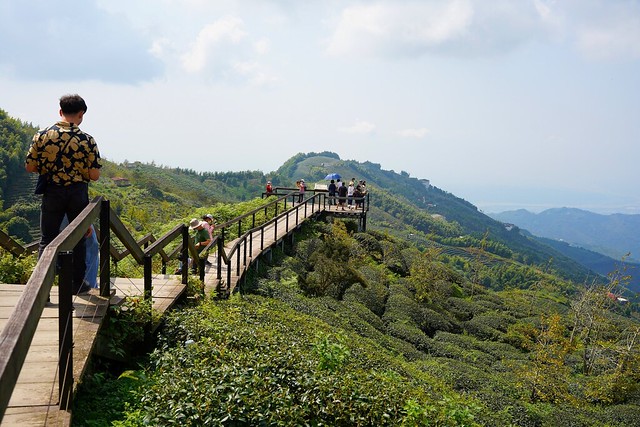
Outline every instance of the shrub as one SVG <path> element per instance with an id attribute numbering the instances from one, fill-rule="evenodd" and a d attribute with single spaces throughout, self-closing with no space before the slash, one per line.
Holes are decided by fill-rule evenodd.
<path id="1" fill-rule="evenodd" d="M 386 333 L 390 335 L 403 340 L 415 346 L 415 348 L 423 352 L 429 352 L 432 346 L 433 340 L 429 337 L 420 329 L 404 322 L 397 321 L 386 324 Z"/>
<path id="2" fill-rule="evenodd" d="M 472 319 L 464 323 L 464 327 L 467 332 L 482 340 L 500 341 L 504 340 L 505 333 L 496 328 L 496 318 L 499 316 L 489 315 L 483 315 L 485 314 L 476 316 Z"/>
<path id="3" fill-rule="evenodd" d="M 429 308 L 421 308 L 421 328 L 428 336 L 434 336 L 437 331 L 445 331 L 457 333 L 462 332 L 462 327 L 442 314 Z"/>
<path id="4" fill-rule="evenodd" d="M 473 300 L 469 299 L 457 298 L 451 298 L 447 299 L 446 307 L 448 311 L 455 315 L 459 320 L 470 320 L 474 316 L 486 312 L 487 308 Z"/>
<path id="5" fill-rule="evenodd" d="M 474 365 L 481 364 L 487 366 L 491 366 L 495 360 L 492 356 L 477 350 L 471 349 L 465 350 L 452 343 L 434 340 L 430 349 L 429 355 L 436 357 L 443 357 L 451 359 L 463 361 Z"/>
<path id="6" fill-rule="evenodd" d="M 366 252 L 368 255 L 378 262 L 382 260 L 383 256 L 383 249 L 381 244 L 379 240 L 370 233 L 356 233 L 353 237 Z"/>
<path id="7" fill-rule="evenodd" d="M 37 258 L 35 254 L 24 256 L 16 257 L 9 253 L 8 252 L 0 251 L 0 283 L 15 284 L 26 284 L 37 262 Z"/>
<path id="8" fill-rule="evenodd" d="M 358 269 L 366 284 L 366 287 L 356 284 L 346 291 L 344 296 L 345 300 L 354 300 L 361 303 L 378 316 L 382 316 L 385 310 L 385 304 L 389 294 L 387 286 L 388 281 L 384 271 L 378 268 L 367 266 L 363 266 Z"/>
<path id="9" fill-rule="evenodd" d="M 351 295 L 346 295 L 344 301 L 345 308 L 352 312 L 355 318 L 363 322 L 380 331 L 384 331 L 384 324 L 382 320 L 366 306 L 359 302 Z"/>

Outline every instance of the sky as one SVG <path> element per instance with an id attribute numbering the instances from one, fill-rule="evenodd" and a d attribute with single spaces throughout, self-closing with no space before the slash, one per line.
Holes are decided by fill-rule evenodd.
<path id="1" fill-rule="evenodd" d="M 602 213 L 640 213 L 640 0 L 373 0 L 369 1 L 219 0 L 0 0 L 0 107 L 11 116 L 43 128 L 58 120 L 58 98 L 65 93 L 80 93 L 89 106 L 81 128 L 95 137 L 103 157 L 115 162 L 138 161 L 205 172 L 257 170 L 272 172 L 297 153 L 332 151 L 345 160 L 378 162 L 383 169 L 410 174 L 467 200 L 487 213 L 522 208 L 536 212 L 553 207 L 575 207 Z"/>

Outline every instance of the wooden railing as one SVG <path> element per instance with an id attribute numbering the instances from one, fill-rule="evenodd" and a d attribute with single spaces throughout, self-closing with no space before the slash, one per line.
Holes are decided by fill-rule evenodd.
<path id="1" fill-rule="evenodd" d="M 6 250 L 13 255 L 18 256 L 27 255 L 37 251 L 39 242 L 34 242 L 26 246 L 23 246 L 18 242 L 4 232 L 5 231 L 0 230 L 0 247 Z"/>
<path id="2" fill-rule="evenodd" d="M 237 238 L 233 246 L 225 253 L 224 244 L 224 231 L 221 239 L 217 240 L 218 248 L 218 266 L 217 279 L 222 280 L 221 267 L 224 263 L 227 267 L 226 283 L 231 284 L 232 270 L 231 266 L 233 258 L 236 258 L 235 267 L 237 279 L 236 284 L 242 280 L 242 275 L 248 265 L 253 261 L 252 256 L 254 240 L 259 238 L 260 252 L 264 251 L 265 234 L 269 228 L 273 227 L 274 243 L 278 242 L 278 226 L 284 219 L 285 234 L 298 227 L 302 219 L 308 217 L 308 209 L 313 214 L 318 214 L 326 211 L 331 201 L 326 190 L 311 190 L 301 193 L 295 188 L 277 187 L 270 193 L 262 193 L 262 198 L 272 196 L 277 198 L 273 202 L 277 207 L 279 202 L 284 202 L 284 211 L 278 215 L 277 210 L 274 217 L 265 223 L 247 230 Z M 367 194 L 363 197 L 353 199 L 361 206 L 356 210 L 350 211 L 354 213 L 361 213 L 364 227 L 366 228 L 366 213 L 369 208 L 369 195 Z M 235 223 L 236 219 L 222 225 L 227 226 Z M 295 214 L 292 224 L 289 220 L 291 214 Z M 245 215 L 248 217 L 263 207 Z M 229 288 L 226 292 L 231 293 L 235 289 Z M 292 208 L 287 209 L 287 203 L 291 203 Z M 300 195 L 304 196 L 300 202 Z M 272 205 L 268 204 L 264 209 Z"/>
<path id="3" fill-rule="evenodd" d="M 185 261 L 189 255 L 200 264 L 200 277 L 204 281 L 204 263 L 189 236 L 189 228 L 184 224 L 179 224 L 157 240 L 153 235 L 147 235 L 137 242 L 118 217 L 110 208 L 109 201 L 98 196 L 45 248 L 10 318 L 0 334 L 0 420 L 6 409 L 44 308 L 56 274 L 56 262 L 60 261 L 59 293 L 60 365 L 59 370 L 60 408 L 67 408 L 72 398 L 72 366 L 73 361 L 71 336 L 72 314 L 72 250 L 92 224 L 99 218 L 100 273 L 100 295 L 106 297 L 111 294 L 110 260 L 118 261 L 130 255 L 144 270 L 144 298 L 152 298 L 152 256 L 161 255 L 164 274 L 167 262 L 180 256 Z M 215 227 L 219 233 L 202 252 L 217 250 L 217 280 L 222 281 L 222 264 L 226 265 L 227 274 L 226 283 L 230 285 L 234 262 L 238 284 L 252 259 L 254 240 L 259 238 L 260 252 L 265 250 L 265 233 L 273 226 L 274 242 L 278 242 L 278 227 L 283 220 L 286 234 L 299 226 L 302 219 L 308 217 L 308 209 L 314 215 L 326 210 L 328 203 L 327 192 L 309 190 L 306 194 L 314 194 L 300 201 L 298 190 L 278 188 L 268 196 L 275 196 L 274 201 Z M 28 251 L 5 234 L 0 233 L 0 244 L 18 256 Z M 269 209 L 274 209 L 273 217 L 256 226 L 256 215 L 263 211 L 267 219 Z M 126 248 L 121 252 L 111 244 L 111 232 Z M 363 215 L 369 209 L 368 195 L 362 198 L 361 208 Z M 187 284 L 189 270 L 185 265 L 182 272 L 181 283 Z M 164 249 L 178 239 L 182 240 L 168 255 Z M 225 239 L 238 235 L 232 246 L 225 249 Z M 235 290 L 229 286 L 227 294 Z M 293 208 L 286 208 L 290 202 Z M 247 229 L 243 231 L 243 221 Z"/>
<path id="4" fill-rule="evenodd" d="M 110 297 L 110 259 L 119 260 L 130 254 L 144 269 L 144 298 L 152 298 L 152 257 L 158 254 L 162 256 L 164 262 L 171 258 L 162 250 L 176 239 L 181 238 L 182 255 L 186 258 L 188 249 L 195 253 L 195 247 L 189 238 L 188 227 L 181 223 L 164 236 L 157 240 L 151 236 L 146 236 L 139 242 L 134 239 L 115 213 L 110 209 L 109 202 L 98 196 L 44 249 L 12 313 L 0 334 L 0 420 L 8 404 L 44 308 L 56 275 L 56 264 L 59 263 L 59 334 L 60 338 L 59 367 L 59 406 L 66 409 L 71 402 L 73 382 L 72 373 L 73 355 L 72 330 L 72 251 L 91 224 L 100 219 L 99 235 L 100 255 L 100 296 Z M 126 249 L 120 252 L 111 245 L 111 231 Z M 26 252 L 26 248 L 20 249 L 14 240 L 13 244 L 4 238 L 6 245 L 12 245 L 12 253 L 19 255 Z M 188 277 L 186 273 L 182 276 L 182 283 L 186 285 Z M 154 242 L 143 250 L 139 244 Z"/>

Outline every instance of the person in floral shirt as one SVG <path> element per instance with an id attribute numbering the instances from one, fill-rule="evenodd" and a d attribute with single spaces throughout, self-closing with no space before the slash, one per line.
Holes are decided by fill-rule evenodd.
<path id="1" fill-rule="evenodd" d="M 42 190 L 41 219 L 41 238 L 39 248 L 40 254 L 59 233 L 65 214 L 71 223 L 89 203 L 88 192 L 88 183 L 99 179 L 101 166 L 98 147 L 92 136 L 84 132 L 78 127 L 82 122 L 87 109 L 85 101 L 78 95 L 65 95 L 60 98 L 60 121 L 45 129 L 38 131 L 34 136 L 26 158 L 26 171 L 34 173 L 38 173 L 46 183 L 46 187 Z M 85 274 L 85 241 L 83 237 L 75 247 L 73 251 L 74 270 L 73 275 L 73 294 L 85 293 L 89 288 L 83 281 Z"/>

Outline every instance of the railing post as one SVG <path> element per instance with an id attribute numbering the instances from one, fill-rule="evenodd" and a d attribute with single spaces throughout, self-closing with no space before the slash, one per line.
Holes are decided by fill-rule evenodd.
<path id="1" fill-rule="evenodd" d="M 100 238 L 99 242 L 100 252 L 99 258 L 100 268 L 100 295 L 107 298 L 110 294 L 110 204 L 109 200 L 102 200 L 100 214 Z"/>
<path id="2" fill-rule="evenodd" d="M 239 279 L 240 273 L 240 250 L 239 247 L 236 251 L 236 273 Z"/>
<path id="3" fill-rule="evenodd" d="M 260 235 L 260 247 L 261 253 L 264 249 L 264 225 L 259 229 L 261 230 Z"/>
<path id="4" fill-rule="evenodd" d="M 224 249 L 224 239 L 220 238 L 217 242 L 217 280 L 221 280 L 222 278 L 222 263 L 223 259 L 222 256 L 222 252 Z"/>
<path id="5" fill-rule="evenodd" d="M 152 296 L 152 257 L 149 255 L 145 255 L 143 259 L 143 266 L 144 294 L 143 298 L 145 302 L 149 301 L 149 320 L 144 328 L 144 338 L 145 348 L 147 348 L 150 342 L 151 336 L 153 318 L 152 313 L 153 309 Z"/>
<path id="6" fill-rule="evenodd" d="M 277 216 L 274 225 L 274 242 L 277 242 L 277 236 L 278 230 L 277 232 L 278 226 L 278 218 Z M 288 217 L 288 212 L 286 215 L 287 219 Z"/>
<path id="7" fill-rule="evenodd" d="M 243 265 L 246 265 L 247 263 L 247 241 L 245 238 L 243 245 Z"/>
<path id="8" fill-rule="evenodd" d="M 227 268 L 227 288 L 229 292 L 231 289 L 231 272 L 232 274 L 231 267 L 231 258 L 228 259 Z"/>
<path id="9" fill-rule="evenodd" d="M 182 233 L 182 249 L 181 253 L 182 263 L 182 270 L 181 268 L 182 279 L 181 283 L 186 285 L 188 283 L 189 261 L 189 237 L 188 228 L 185 226 L 183 226 Z"/>
<path id="10" fill-rule="evenodd" d="M 205 278 L 205 274 L 206 258 L 205 258 L 198 256 L 198 271 L 200 280 L 204 283 Z"/>
<path id="11" fill-rule="evenodd" d="M 145 255 L 143 260 L 144 290 L 144 299 L 147 300 L 151 299 L 152 295 L 152 257 L 149 255 Z"/>
<path id="12" fill-rule="evenodd" d="M 242 219 L 238 220 L 238 238 L 240 238 L 242 234 L 241 232 L 242 220 L 240 220 Z"/>
<path id="13" fill-rule="evenodd" d="M 61 252 L 58 257 L 61 266 L 59 278 L 59 389 L 59 406 L 61 410 L 66 410 L 70 409 L 73 397 L 73 307 L 72 303 L 73 287 L 73 256 L 72 252 Z"/>

